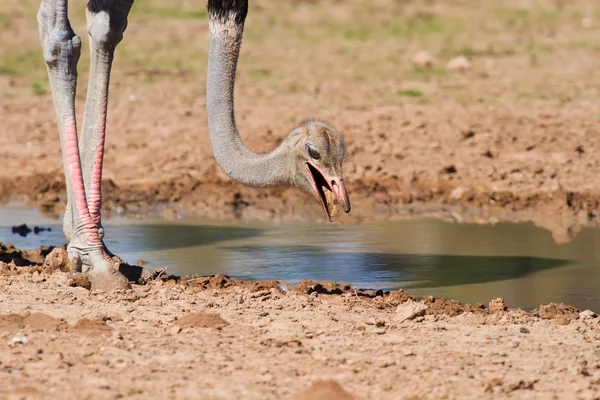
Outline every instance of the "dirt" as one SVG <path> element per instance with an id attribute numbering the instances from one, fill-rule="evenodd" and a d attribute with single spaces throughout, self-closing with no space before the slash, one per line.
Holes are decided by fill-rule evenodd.
<path id="1" fill-rule="evenodd" d="M 590 399 L 600 397 L 600 318 L 564 304 L 543 305 L 532 311 L 508 308 L 502 299 L 492 299 L 489 305 L 470 305 L 451 300 L 428 297 L 419 299 L 404 291 L 357 290 L 344 283 L 304 281 L 295 286 L 282 281 L 246 282 L 224 276 L 162 276 L 144 285 L 133 284 L 131 290 L 95 293 L 73 284 L 73 279 L 59 268 L 45 273 L 42 265 L 22 258 L 13 258 L 0 271 L 0 398 L 137 398 L 356 399 L 523 398 L 575 398 Z M 17 249 L 2 245 L 0 255 L 20 253 Z M 48 248 L 29 252 L 41 256 Z M 26 266 L 15 266 L 16 259 Z"/>
<path id="2" fill-rule="evenodd" d="M 206 313 L 203 312 L 199 313 L 195 313 L 187 315 L 182 318 L 177 320 L 177 325 L 182 328 L 190 327 L 195 328 L 221 328 L 229 324 L 226 321 L 222 319 L 220 315 L 215 313 Z"/>
<path id="3" fill-rule="evenodd" d="M 530 221 L 551 230 L 556 241 L 570 241 L 584 226 L 600 224 L 598 110 L 600 9 L 597 1 L 428 1 L 276 2 L 257 0 L 251 4 L 236 86 L 236 114 L 242 137 L 251 149 L 263 152 L 275 147 L 292 127 L 307 118 L 323 119 L 343 133 L 346 143 L 345 181 L 354 210 L 335 223 L 357 223 L 427 214 L 462 222 Z M 167 276 L 115 293 L 89 292 L 89 282 L 81 275 L 70 276 L 63 246 L 25 251 L 0 243 L 0 398 L 208 398 L 283 399 L 600 398 L 600 319 L 565 304 L 542 305 L 531 312 L 508 308 L 502 299 L 471 305 L 431 296 L 419 299 L 407 292 L 357 290 L 343 283 L 303 281 L 294 286 L 280 281 L 248 282 L 221 276 Z M 137 1 L 113 68 L 103 188 L 103 216 L 157 214 L 170 219 L 187 216 L 227 220 L 306 220 L 327 223 L 318 203 L 293 189 L 250 189 L 230 181 L 216 165 L 209 143 L 204 101 L 208 26 L 197 1 Z M 6 0 L 0 13 L 0 202 L 22 201 L 50 215 L 59 216 L 65 205 L 65 185 L 53 107 L 37 35 L 37 2 Z M 83 111 L 89 56 L 82 51 L 77 109 Z M 70 7 L 73 27 L 87 43 L 83 3 Z M 427 62 L 412 63 L 417 54 L 428 54 Z"/>

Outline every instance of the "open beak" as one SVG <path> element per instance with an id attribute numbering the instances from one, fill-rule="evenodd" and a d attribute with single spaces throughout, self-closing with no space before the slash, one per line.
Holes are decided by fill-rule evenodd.
<path id="1" fill-rule="evenodd" d="M 306 166 L 308 176 L 314 191 L 315 196 L 321 203 L 327 215 L 330 222 L 334 222 L 339 210 L 338 206 L 342 208 L 346 213 L 350 212 L 351 208 L 349 197 L 342 177 L 333 176 L 329 176 L 320 169 L 308 162 Z"/>

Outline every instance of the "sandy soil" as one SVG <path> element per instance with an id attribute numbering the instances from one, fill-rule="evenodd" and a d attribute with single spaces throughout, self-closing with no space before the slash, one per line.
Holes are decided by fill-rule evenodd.
<path id="1" fill-rule="evenodd" d="M 585 224 L 597 224 L 600 211 L 599 164 L 600 6 L 597 1 L 396 1 L 279 2 L 255 0 L 250 11 L 236 89 L 236 112 L 243 139 L 256 151 L 270 150 L 296 124 L 306 118 L 324 119 L 344 133 L 349 151 L 344 173 L 354 209 L 337 223 L 350 223 L 411 216 L 415 208 L 448 218 L 488 223 L 503 220 L 531 220 L 552 230 L 557 240 L 569 240 Z M 0 398 L 288 398 L 301 399 L 600 398 L 600 321 L 565 305 L 548 305 L 531 312 L 506 310 L 499 299 L 485 308 L 432 298 L 413 302 L 405 292 L 371 293 L 337 285 L 306 282 L 297 287 L 275 282 L 240 282 L 221 277 L 158 280 L 118 293 L 89 292 L 65 272 L 44 273 L 43 261 L 49 249 L 25 253 L 0 245 Z M 204 107 L 208 23 L 196 0 L 136 2 L 123 43 L 119 46 L 112 80 L 103 193 L 105 211 L 126 214 L 159 213 L 167 217 L 183 214 L 222 219 L 325 220 L 319 205 L 294 190 L 254 190 L 230 182 L 217 167 L 209 145 Z M 0 18 L 0 201 L 23 201 L 56 215 L 64 208 L 65 192 L 56 124 L 37 35 L 35 1 L 3 0 Z M 86 43 L 82 2 L 71 2 L 72 24 Z M 77 108 L 83 110 L 89 58 L 83 53 Z M 413 65 L 413 56 L 424 49 L 436 60 L 430 67 Z M 446 64 L 460 54 L 468 57 L 470 68 L 458 72 Z"/>
<path id="2" fill-rule="evenodd" d="M 600 318 L 561 304 L 544 305 L 530 312 L 507 308 L 501 299 L 492 300 L 488 306 L 463 304 L 429 297 L 419 300 L 402 291 L 384 292 L 357 290 L 343 284 L 304 281 L 294 287 L 283 282 L 243 282 L 220 276 L 179 278 L 163 276 L 144 285 L 134 285 L 131 290 L 111 293 L 87 291 L 60 269 L 49 275 L 41 263 L 49 248 L 23 253 L 9 246 L 0 246 L 0 380 L 0 397 L 12 399 L 77 398 L 350 399 L 433 399 L 532 398 L 596 399 L 600 394 Z M 55 248 L 49 259 L 55 261 L 63 250 Z"/>

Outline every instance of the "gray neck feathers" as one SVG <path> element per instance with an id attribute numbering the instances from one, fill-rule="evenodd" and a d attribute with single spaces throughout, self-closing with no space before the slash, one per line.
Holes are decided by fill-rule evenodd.
<path id="1" fill-rule="evenodd" d="M 258 187 L 288 186 L 293 184 L 292 158 L 293 150 L 288 139 L 284 140 L 282 144 L 270 153 L 258 154 L 249 149 L 243 142 L 236 127 L 234 112 L 234 85 L 237 62 L 242 39 L 243 27 L 243 20 L 240 24 L 233 16 L 226 18 L 211 16 L 210 23 L 210 45 L 208 65 L 207 88 L 207 112 L 210 138 L 216 160 L 226 174 L 234 180 L 249 186 Z"/>

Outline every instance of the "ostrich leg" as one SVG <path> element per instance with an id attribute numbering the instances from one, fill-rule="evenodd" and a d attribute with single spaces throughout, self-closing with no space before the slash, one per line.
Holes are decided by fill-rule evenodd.
<path id="1" fill-rule="evenodd" d="M 101 240 L 104 234 L 101 222 L 101 185 L 106 127 L 108 98 L 111 69 L 116 46 L 122 40 L 123 34 L 127 26 L 127 18 L 134 0 L 92 0 L 88 3 L 86 14 L 90 48 L 90 56 L 91 62 L 89 80 L 83 123 L 82 139 L 79 145 L 84 183 L 90 215 L 97 227 Z M 105 251 L 112 256 L 106 247 Z"/>
<path id="2" fill-rule="evenodd" d="M 105 250 L 98 229 L 100 197 L 92 195 L 92 202 L 88 204 L 82 170 L 75 114 L 75 97 L 77 81 L 77 68 L 81 47 L 81 39 L 73 32 L 68 19 L 68 0 L 42 0 L 38 16 L 40 38 L 47 67 L 60 136 L 67 187 L 68 207 L 67 214 L 71 213 L 71 226 L 64 230 L 70 240 L 67 250 L 73 265 L 85 265 L 93 289 L 107 289 L 124 288 L 128 286 L 128 280 L 114 268 Z M 125 3 L 118 1 L 91 1 L 87 19 L 95 22 L 98 16 L 102 16 L 105 29 L 104 39 L 119 36 L 115 33 L 116 27 L 105 15 L 105 11 L 97 13 L 92 12 L 95 4 L 105 5 L 115 3 Z M 99 134 L 100 139 L 92 149 L 87 138 L 82 138 L 82 148 L 84 153 L 93 153 L 95 157 L 87 156 L 86 160 L 95 159 L 102 158 L 103 148 L 103 135 Z M 106 70 L 106 90 L 100 89 L 92 92 L 92 97 L 102 98 L 96 93 L 103 92 L 105 100 L 107 96 L 109 66 Z M 105 125 L 105 111 L 99 115 L 94 125 Z M 94 172 L 102 167 L 101 163 L 95 163 L 91 175 L 90 183 L 94 181 Z M 92 58 L 102 58 L 103 52 L 95 52 Z M 104 41 L 95 38 L 96 46 Z M 99 212 L 92 216 L 89 209 Z M 92 185 L 88 183 L 89 189 L 93 194 Z"/>

